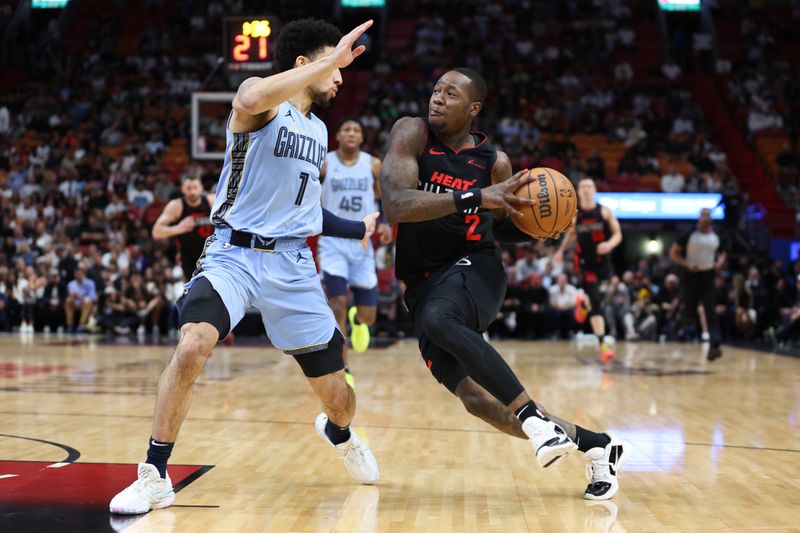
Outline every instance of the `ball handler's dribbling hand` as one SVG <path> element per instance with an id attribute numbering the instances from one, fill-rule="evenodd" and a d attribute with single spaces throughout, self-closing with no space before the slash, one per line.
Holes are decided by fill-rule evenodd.
<path id="1" fill-rule="evenodd" d="M 370 237 L 376 228 L 376 223 L 379 216 L 379 212 L 373 212 L 364 217 L 362 221 L 365 225 L 366 229 L 364 237 L 360 241 L 363 249 L 366 250 L 369 243 Z"/>
<path id="2" fill-rule="evenodd" d="M 492 209 L 505 209 L 510 215 L 523 216 L 518 208 L 528 207 L 536 204 L 536 199 L 525 199 L 518 196 L 515 193 L 519 188 L 534 181 L 534 177 L 527 168 L 516 173 L 508 180 L 492 185 L 481 190 L 481 207 Z"/>
<path id="3" fill-rule="evenodd" d="M 354 59 L 366 51 L 366 47 L 362 44 L 354 49 L 352 48 L 356 41 L 372 26 L 373 20 L 368 21 L 356 27 L 350 32 L 342 37 L 334 50 L 329 57 L 330 60 L 336 68 L 344 68 L 351 64 Z"/>

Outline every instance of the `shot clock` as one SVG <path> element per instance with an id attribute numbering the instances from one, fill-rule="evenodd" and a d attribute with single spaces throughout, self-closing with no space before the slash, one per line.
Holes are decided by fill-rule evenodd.
<path id="1" fill-rule="evenodd" d="M 271 16 L 253 16 L 251 17 L 227 17 L 224 22 L 224 35 L 226 64 L 228 72 L 249 72 L 268 71 L 273 68 L 274 52 L 273 47 L 280 29 L 278 18 Z"/>

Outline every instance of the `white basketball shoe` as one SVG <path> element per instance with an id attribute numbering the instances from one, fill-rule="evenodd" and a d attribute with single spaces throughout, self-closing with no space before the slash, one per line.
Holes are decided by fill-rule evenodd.
<path id="1" fill-rule="evenodd" d="M 324 413 L 320 413 L 315 420 L 315 425 L 317 432 L 322 439 L 337 450 L 343 459 L 346 468 L 350 475 L 358 481 L 363 484 L 369 485 L 377 483 L 379 479 L 379 468 L 376 459 L 368 446 L 351 430 L 349 439 L 343 443 L 334 445 L 327 436 L 325 432 L 325 427 L 329 417 Z"/>
<path id="2" fill-rule="evenodd" d="M 612 435 L 607 433 L 612 440 L 604 448 L 596 447 L 587 451 L 584 456 L 590 462 L 586 466 L 587 478 L 590 482 L 585 491 L 584 498 L 588 500 L 604 500 L 609 499 L 615 495 L 619 487 L 617 476 L 619 470 L 627 459 L 630 452 L 627 445 Z"/>
<path id="3" fill-rule="evenodd" d="M 577 445 L 567 436 L 565 432 L 560 426 L 549 420 L 545 420 L 536 416 L 529 416 L 522 424 L 522 429 L 528 437 L 535 451 L 538 464 L 544 468 L 549 467 L 557 461 L 577 449 Z"/>
<path id="4" fill-rule="evenodd" d="M 115 496 L 110 503 L 110 512 L 120 514 L 144 514 L 153 509 L 160 509 L 168 507 L 175 501 L 175 495 L 169 475 L 164 479 L 161 478 L 157 468 L 153 465 L 141 462 L 138 466 L 137 480 Z"/>

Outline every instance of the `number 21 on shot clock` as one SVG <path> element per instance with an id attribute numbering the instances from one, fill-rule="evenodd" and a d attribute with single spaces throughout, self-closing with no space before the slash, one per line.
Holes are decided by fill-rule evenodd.
<path id="1" fill-rule="evenodd" d="M 225 33 L 225 54 L 228 71 L 270 71 L 273 65 L 272 40 L 277 37 L 279 29 L 277 17 L 269 16 L 255 16 L 253 17 L 229 17 L 225 19 L 224 27 Z"/>

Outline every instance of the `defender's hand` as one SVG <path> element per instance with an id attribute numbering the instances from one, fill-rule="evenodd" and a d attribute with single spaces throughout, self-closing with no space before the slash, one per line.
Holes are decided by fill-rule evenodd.
<path id="1" fill-rule="evenodd" d="M 520 187 L 534 181 L 534 176 L 528 173 L 528 168 L 515 173 L 509 180 L 481 189 L 481 196 L 482 200 L 481 207 L 492 209 L 501 208 L 505 210 L 510 214 L 522 217 L 522 213 L 517 209 L 532 206 L 536 204 L 536 199 L 519 198 L 515 193 Z"/>
<path id="2" fill-rule="evenodd" d="M 364 217 L 362 220 L 366 227 L 365 235 L 360 241 L 363 249 L 366 250 L 369 243 L 370 237 L 375 230 L 376 226 L 376 222 L 379 216 L 379 212 L 373 212 Z"/>

